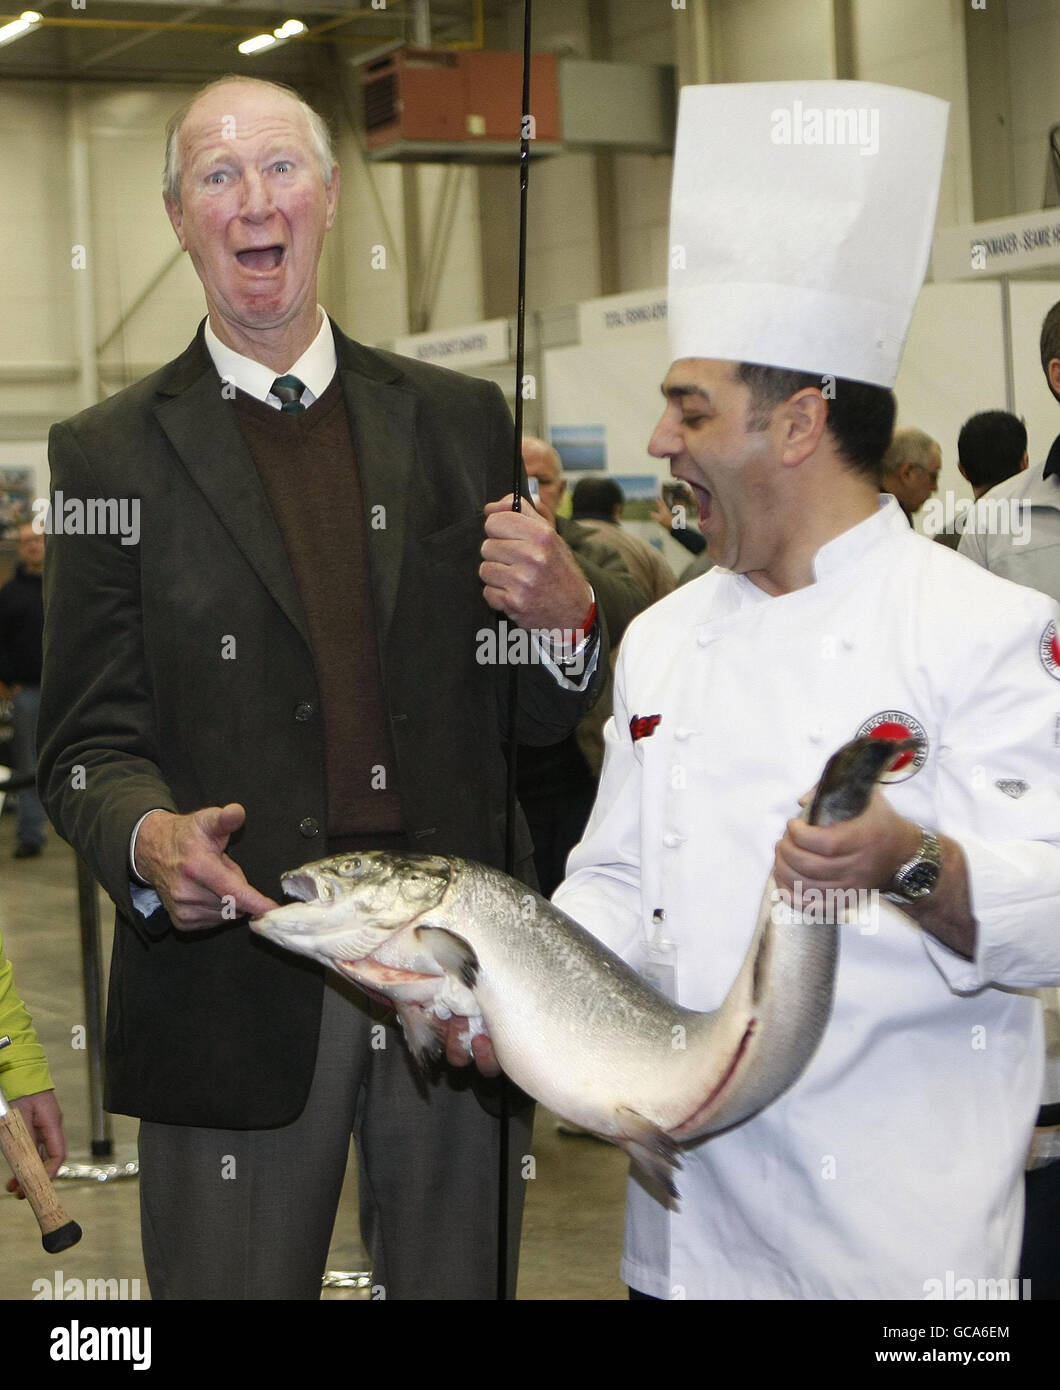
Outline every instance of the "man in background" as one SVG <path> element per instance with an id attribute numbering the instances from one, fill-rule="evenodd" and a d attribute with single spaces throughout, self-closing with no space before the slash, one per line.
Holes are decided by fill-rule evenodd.
<path id="1" fill-rule="evenodd" d="M 622 525 L 621 515 L 625 500 L 621 487 L 613 478 L 582 478 L 574 488 L 572 498 L 572 518 L 599 539 L 617 550 L 631 573 L 652 604 L 672 591 L 677 584 L 673 572 L 662 555 Z"/>
<path id="2" fill-rule="evenodd" d="M 1043 467 L 1025 468 L 990 489 L 988 498 L 972 511 L 959 546 L 959 552 L 992 572 L 1045 593 L 1060 601 L 1060 434 L 1051 447 Z M 1043 372 L 1054 398 L 1060 401 L 1060 300 L 1046 314 L 1040 334 L 1040 355 Z"/>
<path id="3" fill-rule="evenodd" d="M 36 729 L 40 701 L 43 613 L 42 587 L 45 540 L 30 521 L 18 527 L 18 561 L 14 577 L 0 588 L 0 692 L 12 700 L 14 774 L 33 774 L 36 767 Z M 40 855 L 45 840 L 45 814 L 33 782 L 18 791 L 15 859 Z"/>
<path id="4" fill-rule="evenodd" d="M 911 527 L 915 515 L 927 500 L 937 491 L 942 462 L 941 450 L 937 442 L 921 430 L 909 426 L 895 431 L 890 444 L 883 457 L 881 490 L 895 496 Z"/>
<path id="5" fill-rule="evenodd" d="M 974 415 L 963 425 L 958 438 L 958 469 L 972 487 L 974 498 L 978 499 L 997 484 L 1026 468 L 1028 463 L 1026 427 L 1019 418 L 1007 411 L 993 410 Z M 936 532 L 933 539 L 956 550 L 965 527 L 965 518 L 958 515 L 951 525 Z"/>

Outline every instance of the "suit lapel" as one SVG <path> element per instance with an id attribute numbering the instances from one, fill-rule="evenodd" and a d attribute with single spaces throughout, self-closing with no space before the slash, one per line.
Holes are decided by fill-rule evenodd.
<path id="1" fill-rule="evenodd" d="M 157 419 L 187 470 L 268 591 L 310 647 L 302 603 L 286 555 L 285 548 L 255 466 L 243 438 L 230 402 L 222 397 L 222 384 L 205 347 L 201 328 L 197 340 L 176 362 L 159 390 L 165 398 L 154 408 Z"/>
<path id="2" fill-rule="evenodd" d="M 395 609 L 407 530 L 407 511 L 416 475 L 416 399 L 397 367 L 346 338 L 335 328 L 336 349 L 365 509 L 370 568 L 380 653 L 384 652 Z"/>

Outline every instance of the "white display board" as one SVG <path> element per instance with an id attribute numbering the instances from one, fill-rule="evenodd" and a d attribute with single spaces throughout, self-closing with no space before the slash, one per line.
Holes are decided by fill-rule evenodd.
<path id="1" fill-rule="evenodd" d="M 996 281 L 926 285 L 919 296 L 894 390 L 898 401 L 898 426 L 921 428 L 941 445 L 943 463 L 937 499 L 945 505 L 948 492 L 955 502 L 973 497 L 971 489 L 957 470 L 957 439 L 961 426 L 971 415 L 987 410 L 1007 408 L 1001 285 Z M 918 529 L 931 530 L 924 523 L 924 511 L 917 516 Z"/>

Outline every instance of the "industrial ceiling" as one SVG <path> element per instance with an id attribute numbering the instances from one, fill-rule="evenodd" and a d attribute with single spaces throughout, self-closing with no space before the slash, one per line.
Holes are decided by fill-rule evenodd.
<path id="1" fill-rule="evenodd" d="M 431 43 L 479 46 L 483 21 L 504 14 L 506 0 L 429 0 L 385 0 L 385 7 L 374 8 L 371 0 L 283 0 L 273 7 L 253 0 L 178 5 L 159 0 L 79 0 L 33 0 L 27 0 L 44 18 L 30 33 L 0 48 L 0 79 L 40 79 L 70 81 L 151 81 L 200 82 L 230 71 L 298 84 L 317 81 L 325 59 L 352 62 L 392 45 L 414 41 L 417 21 L 429 14 Z M 257 34 L 270 32 L 292 18 L 307 25 L 307 35 L 248 58 L 238 52 L 238 43 Z M 21 10 L 0 0 L 0 25 L 17 17 Z"/>

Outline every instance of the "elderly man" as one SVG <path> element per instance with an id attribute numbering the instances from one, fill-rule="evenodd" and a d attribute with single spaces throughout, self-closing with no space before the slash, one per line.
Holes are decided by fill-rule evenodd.
<path id="1" fill-rule="evenodd" d="M 714 570 L 651 608 L 632 624 L 619 655 L 600 795 L 554 902 L 634 962 L 663 927 L 681 1005 L 717 1009 L 744 958 L 769 870 L 790 903 L 865 890 L 874 909 L 842 926 L 831 1022 L 801 1078 L 760 1114 L 684 1152 L 678 1207 L 645 1177 L 630 1182 L 623 1275 L 633 1291 L 652 1298 L 919 1298 L 944 1296 L 945 1284 L 1015 1276 L 1022 1211 L 1021 1171 L 1042 1082 L 1040 1005 L 1012 991 L 1060 980 L 1060 796 L 1051 735 L 1060 710 L 1060 661 L 1040 654 L 1059 612 L 1045 597 L 997 581 L 911 531 L 894 501 L 877 496 L 878 467 L 892 429 L 898 356 L 926 264 L 944 146 L 945 107 L 934 98 L 871 84 L 814 82 L 685 88 L 679 117 L 671 227 L 671 366 L 662 385 L 666 404 L 649 449 L 693 488 Z M 853 737 L 905 734 L 919 741 L 893 764 L 861 817 L 824 828 L 791 817 L 832 751 Z M 859 113 L 878 122 L 881 144 L 870 161 L 850 141 L 790 141 L 777 118 L 792 113 Z"/>
<path id="2" fill-rule="evenodd" d="M 914 428 L 903 428 L 896 431 L 882 459 L 882 490 L 895 496 L 911 526 L 914 516 L 928 499 L 937 491 L 942 462 L 941 449 L 925 432 Z"/>
<path id="3" fill-rule="evenodd" d="M 66 495 L 140 499 L 140 544 L 105 535 L 56 537 L 48 572 L 41 780 L 52 821 L 85 858 L 118 906 L 108 1018 L 108 1107 L 140 1116 L 142 1233 L 153 1298 L 317 1298 L 352 1131 L 358 1141 L 362 1233 L 371 1251 L 377 1298 L 480 1298 L 494 1295 L 499 1131 L 464 1073 L 418 1084 L 400 1036 L 334 981 L 250 934 L 242 918 L 273 906 L 282 872 L 334 852 L 404 847 L 500 863 L 504 850 L 506 670 L 475 661 L 495 611 L 541 633 L 521 680 L 516 735 L 530 744 L 561 739 L 577 721 L 606 639 L 593 619 L 591 590 L 548 521 L 505 500 L 513 447 L 511 421 L 497 388 L 363 347 L 345 337 L 316 304 L 318 257 L 336 213 L 339 178 L 322 121 L 289 90 L 245 78 L 208 86 L 169 122 L 164 206 L 202 281 L 209 313 L 190 348 L 160 372 L 52 430 L 53 487 Z M 529 838 L 519 818 L 516 872 L 531 873 Z M 516 1125 L 512 1162 L 525 1151 L 525 1131 Z"/>

